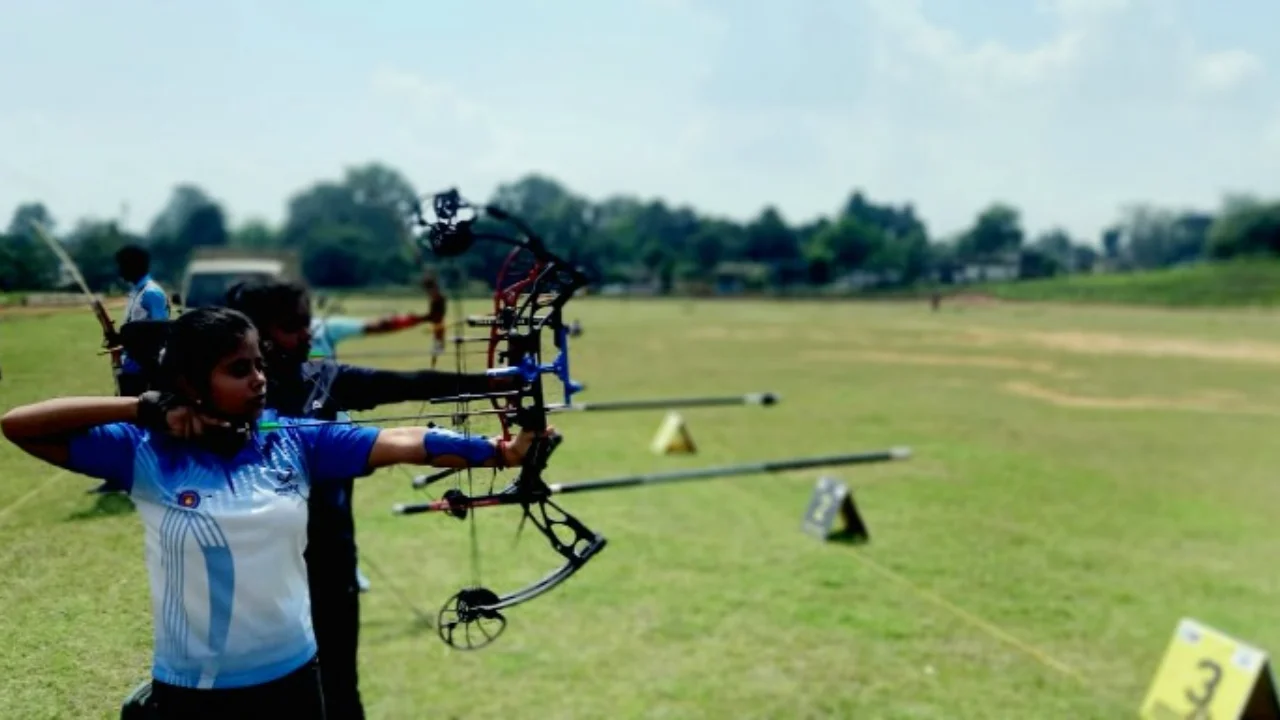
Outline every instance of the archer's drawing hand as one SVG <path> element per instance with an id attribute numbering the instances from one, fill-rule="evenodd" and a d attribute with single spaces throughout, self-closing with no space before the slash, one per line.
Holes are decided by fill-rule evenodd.
<path id="1" fill-rule="evenodd" d="M 553 441 L 560 436 L 554 427 L 548 426 L 543 433 L 537 433 L 523 429 L 510 443 L 500 443 L 499 448 L 505 466 L 512 467 L 521 465 L 524 458 L 536 437 L 543 437 Z"/>
<path id="2" fill-rule="evenodd" d="M 186 403 L 180 398 L 171 394 L 149 391 L 139 396 L 138 415 L 138 424 L 148 429 L 175 437 L 189 439 L 201 436 L 212 432 L 225 432 L 231 428 L 231 423 L 212 416 Z"/>

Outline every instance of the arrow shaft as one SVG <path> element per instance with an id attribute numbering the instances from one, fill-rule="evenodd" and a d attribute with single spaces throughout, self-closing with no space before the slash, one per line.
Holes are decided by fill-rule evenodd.
<path id="1" fill-rule="evenodd" d="M 896 447 L 891 449 L 858 453 L 756 462 L 661 473 L 640 474 L 570 483 L 551 484 L 547 488 L 552 495 L 710 479 L 722 477 L 772 473 L 815 468 L 884 462 L 910 458 L 910 448 Z M 517 497 L 509 495 L 479 497 L 465 502 L 442 500 L 394 506 L 397 514 L 415 514 L 431 512 L 454 512 L 458 510 L 512 504 L 519 501 Z"/>
<path id="2" fill-rule="evenodd" d="M 563 409 L 582 412 L 689 408 L 698 407 L 750 405 L 752 404 L 769 405 L 777 401 L 773 393 L 754 393 L 735 396 L 714 396 L 635 400 L 576 403 Z"/>
<path id="3" fill-rule="evenodd" d="M 737 396 L 672 398 L 649 400 L 632 400 L 548 405 L 545 409 L 548 413 L 617 411 L 741 405 L 748 404 L 771 405 L 777 402 L 776 395 L 765 392 Z M 318 421 L 312 424 L 360 424 L 423 419 L 452 418 L 459 419 L 471 416 L 496 415 L 514 413 L 513 408 L 466 410 L 453 412 L 423 413 L 407 416 L 380 417 L 357 419 Z M 433 404 L 444 404 L 454 402 L 467 402 L 518 396 L 518 392 L 497 392 L 491 393 L 434 398 L 426 402 Z M 259 427 L 264 430 L 278 429 L 279 423 L 265 422 Z M 502 367 L 502 374 L 515 375 L 519 371 Z M 415 487 L 421 487 L 427 483 L 420 484 L 415 480 Z"/>
<path id="4" fill-rule="evenodd" d="M 424 413 L 400 416 L 385 416 L 369 418 L 338 420 L 321 420 L 302 423 L 309 425 L 344 425 L 403 421 L 424 419 L 451 418 L 474 415 L 489 415 L 498 414 L 510 411 L 493 409 L 478 410 L 454 413 Z M 283 422 L 265 421 L 258 424 L 259 429 L 266 431 L 279 429 L 287 425 Z"/>
<path id="5" fill-rule="evenodd" d="M 748 463 L 661 473 L 640 474 L 602 479 L 550 485 L 551 491 L 556 494 L 564 494 L 614 488 L 631 487 L 710 479 L 722 477 L 784 472 L 804 469 L 884 462 L 907 458 L 911 455 L 908 448 L 892 448 L 892 449 L 868 452 Z"/>

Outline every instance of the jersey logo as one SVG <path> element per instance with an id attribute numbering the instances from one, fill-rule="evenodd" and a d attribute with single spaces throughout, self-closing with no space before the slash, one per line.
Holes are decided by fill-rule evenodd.
<path id="1" fill-rule="evenodd" d="M 194 490 L 185 490 L 178 493 L 176 497 L 177 504 L 181 507 L 189 509 L 195 509 L 200 504 L 200 496 L 198 492 Z"/>
<path id="2" fill-rule="evenodd" d="M 276 494 L 281 495 L 285 495 L 292 494 L 301 496 L 301 494 L 298 482 L 294 478 L 297 472 L 291 468 L 286 470 L 276 470 L 273 472 L 277 486 L 275 490 Z"/>

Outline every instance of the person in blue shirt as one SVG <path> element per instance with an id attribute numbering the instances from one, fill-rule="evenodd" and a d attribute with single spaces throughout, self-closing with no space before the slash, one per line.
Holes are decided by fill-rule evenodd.
<path id="1" fill-rule="evenodd" d="M 484 372 L 466 374 L 429 370 L 402 371 L 359 367 L 316 358 L 316 321 L 312 320 L 310 292 L 300 283 L 262 279 L 240 284 L 228 290 L 225 305 L 246 314 L 261 332 L 266 360 L 268 407 L 286 416 L 326 420 L 347 419 L 349 411 L 372 409 L 382 405 L 517 389 L 520 381 L 490 377 Z M 337 716 L 358 720 L 364 717 L 358 686 L 357 662 L 360 620 L 360 582 L 352 500 L 355 475 L 331 483 L 311 494 L 306 555 L 312 599 L 313 622 L 320 651 L 322 677 L 328 706 Z"/>
<path id="2" fill-rule="evenodd" d="M 430 310 L 426 313 L 400 313 L 374 319 L 329 315 L 310 319 L 311 354 L 313 358 L 336 359 L 338 344 L 349 339 L 398 331 L 411 328 L 424 323 L 431 323 L 433 334 L 439 336 L 433 344 L 431 353 L 433 369 L 438 357 L 444 353 L 443 332 L 443 315 L 441 310 L 443 298 L 437 301 L 432 297 Z"/>
<path id="3" fill-rule="evenodd" d="M 115 259 L 119 275 L 131 286 L 124 315 L 124 323 L 154 320 L 167 320 L 170 316 L 170 302 L 163 289 L 150 275 L 150 254 L 145 248 L 131 244 L 123 247 L 115 253 Z M 124 352 L 122 356 L 121 370 L 117 377 L 117 386 L 120 394 L 126 396 L 136 396 L 147 390 L 146 375 L 137 361 Z"/>
<path id="4" fill-rule="evenodd" d="M 195 309 L 172 321 L 161 367 L 163 388 L 134 397 L 60 397 L 14 408 L 0 417 L 0 433 L 24 451 L 53 465 L 112 483 L 132 496 L 143 525 L 154 628 L 150 718 L 290 718 L 305 720 L 326 719 L 304 555 L 307 539 L 307 499 L 312 492 L 344 477 L 369 475 L 378 468 L 401 463 L 442 467 L 518 466 L 535 436 L 526 431 L 510 442 L 427 427 L 380 428 L 283 417 L 267 409 L 267 383 L 258 332 L 247 316 L 226 307 Z"/>

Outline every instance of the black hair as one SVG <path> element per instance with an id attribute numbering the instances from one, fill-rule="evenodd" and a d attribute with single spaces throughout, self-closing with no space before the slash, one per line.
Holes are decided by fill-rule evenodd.
<path id="1" fill-rule="evenodd" d="M 144 275 L 150 271 L 150 252 L 138 244 L 129 244 L 122 247 L 115 253 L 114 257 L 117 264 L 124 273 L 140 276 Z"/>
<path id="2" fill-rule="evenodd" d="M 305 299 L 309 300 L 309 292 L 305 286 L 296 282 L 278 280 L 259 279 L 237 283 L 228 290 L 224 300 L 226 307 L 233 309 L 247 316 L 258 329 L 265 330 L 274 326 L 281 315 L 295 313 L 301 301 Z"/>
<path id="3" fill-rule="evenodd" d="M 191 388 L 202 394 L 208 390 L 213 370 L 223 358 L 240 348 L 245 336 L 256 328 L 251 320 L 241 312 L 225 307 L 208 306 L 190 310 L 169 323 L 164 352 L 160 362 L 161 380 L 166 390 L 177 391 L 177 380 L 185 380 Z"/>

